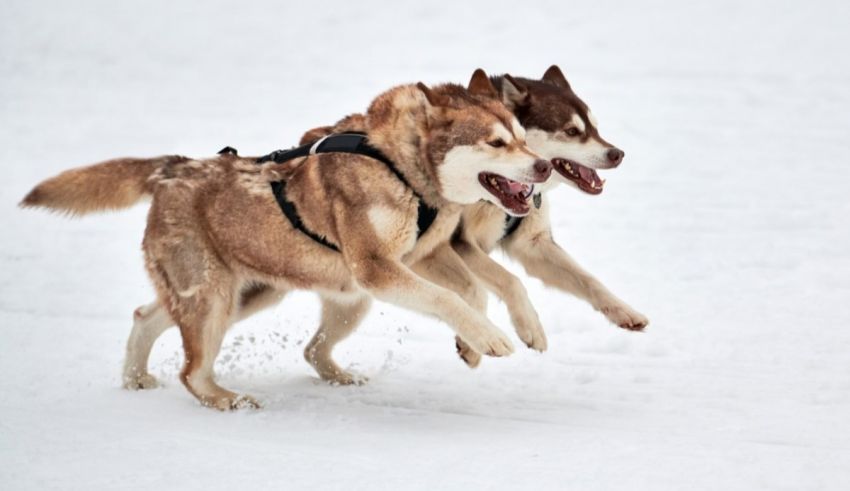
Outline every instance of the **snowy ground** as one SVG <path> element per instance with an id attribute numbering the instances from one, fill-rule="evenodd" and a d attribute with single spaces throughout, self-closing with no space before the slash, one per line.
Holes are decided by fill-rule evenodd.
<path id="1" fill-rule="evenodd" d="M 850 175 L 850 68 L 847 2 L 601 2 L 454 2 L 448 6 L 422 2 L 311 2 L 311 7 L 237 2 L 49 2 L 5 0 L 0 8 L 0 419 L 0 488 L 5 489 L 656 489 L 850 489 L 850 199 L 846 193 Z M 177 332 L 169 332 L 154 349 L 153 372 L 166 384 L 163 389 L 133 394 L 120 389 L 120 367 L 132 309 L 153 297 L 142 267 L 140 245 L 146 208 L 74 221 L 14 207 L 34 183 L 63 169 L 116 156 L 176 152 L 203 157 L 228 144 L 252 154 L 292 145 L 303 130 L 365 108 L 370 98 L 396 82 L 466 81 L 475 67 L 539 77 L 550 63 L 558 63 L 600 119 L 604 136 L 627 150 L 626 160 L 597 199 L 565 191 L 557 196 L 556 237 L 574 256 L 653 322 L 643 335 L 616 330 L 588 307 L 530 279 L 527 284 L 549 334 L 550 350 L 542 356 L 525 350 L 470 371 L 456 359 L 448 327 L 379 303 L 360 331 L 338 348 L 337 358 L 372 380 L 364 387 L 334 388 L 319 382 L 301 357 L 302 345 L 317 324 L 317 301 L 308 293 L 293 295 L 276 308 L 236 327 L 227 340 L 218 367 L 224 385 L 259 396 L 263 411 L 222 414 L 199 407 L 176 379 L 181 357 Z M 493 301 L 491 317 L 510 330 L 503 306 Z"/>

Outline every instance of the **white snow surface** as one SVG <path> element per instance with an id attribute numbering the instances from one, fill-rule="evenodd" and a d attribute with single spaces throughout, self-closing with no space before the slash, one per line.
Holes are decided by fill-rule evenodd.
<path id="1" fill-rule="evenodd" d="M 0 489 L 21 489 L 688 489 L 850 489 L 850 59 L 850 2 L 448 2 L 35 1 L 5 0 L 0 8 L 0 435 Z M 147 207 L 73 220 L 15 206 L 38 181 L 71 167 L 119 156 L 211 155 L 226 144 L 252 155 L 291 146 L 305 130 L 365 109 L 372 97 L 399 82 L 465 82 L 475 68 L 537 78 L 552 63 L 558 63 L 599 120 L 602 134 L 627 152 L 623 166 L 611 172 L 603 195 L 588 197 L 564 188 L 553 194 L 555 239 L 612 290 L 652 320 L 644 334 L 618 330 L 586 304 L 528 278 L 525 282 L 550 338 L 545 355 L 521 349 L 503 305 L 492 299 L 489 316 L 512 336 L 519 351 L 470 371 L 456 358 L 451 330 L 434 320 L 378 302 L 360 329 L 336 349 L 341 364 L 371 378 L 363 387 L 333 387 L 319 381 L 300 353 L 318 322 L 318 302 L 310 292 L 294 293 L 278 306 L 231 329 L 216 367 L 223 386 L 259 397 L 263 410 L 222 413 L 201 407 L 179 383 L 180 337 L 171 329 L 155 346 L 151 368 L 165 388 L 139 392 L 121 390 L 120 370 L 133 309 L 153 299 L 139 251 Z M 524 279 L 521 268 L 495 253 Z"/>

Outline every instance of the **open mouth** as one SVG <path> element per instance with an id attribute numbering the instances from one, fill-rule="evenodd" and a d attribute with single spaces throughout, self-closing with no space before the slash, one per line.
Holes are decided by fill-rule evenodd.
<path id="1" fill-rule="evenodd" d="M 567 179 L 573 182 L 583 191 L 589 194 L 597 195 L 602 192 L 605 181 L 599 177 L 595 170 L 593 169 L 569 160 L 561 158 L 556 158 L 551 160 L 554 167 L 559 173 Z"/>
<path id="2" fill-rule="evenodd" d="M 530 209 L 529 199 L 532 195 L 534 191 L 534 185 L 520 182 L 509 179 L 497 174 L 485 172 L 481 172 L 478 176 L 480 182 L 483 187 L 497 198 L 506 209 L 516 215 L 525 215 L 529 213 Z"/>

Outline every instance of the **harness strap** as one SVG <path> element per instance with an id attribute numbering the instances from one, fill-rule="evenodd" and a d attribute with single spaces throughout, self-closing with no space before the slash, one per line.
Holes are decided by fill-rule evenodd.
<path id="1" fill-rule="evenodd" d="M 328 135 L 312 143 L 287 150 L 278 150 L 257 159 L 257 164 L 273 161 L 277 163 L 281 163 L 298 158 L 321 153 L 348 153 L 362 155 L 382 162 L 405 186 L 411 190 L 419 202 L 417 222 L 418 228 L 417 239 L 425 234 L 435 220 L 438 213 L 437 209 L 426 204 L 421 195 L 412 188 L 406 178 L 396 167 L 393 162 L 377 149 L 368 144 L 367 135 L 360 133 L 344 133 Z M 286 181 L 277 181 L 270 183 L 273 193 L 282 211 L 294 227 L 315 241 L 335 251 L 339 251 L 339 247 L 329 242 L 323 237 L 307 229 L 297 212 L 295 205 L 286 198 Z"/>
<path id="2" fill-rule="evenodd" d="M 502 239 L 506 238 L 513 234 L 519 227 L 525 217 L 518 217 L 506 214 L 505 221 L 505 231 L 502 237 Z M 542 203 L 542 197 L 540 193 L 533 195 L 533 203 L 535 208 L 539 209 Z"/>
<path id="3" fill-rule="evenodd" d="M 504 233 L 502 239 L 506 238 L 513 234 L 521 224 L 524 217 L 519 217 L 507 214 L 506 213 L 505 220 L 505 224 Z"/>
<path id="4" fill-rule="evenodd" d="M 306 228 L 297 212 L 294 204 L 286 198 L 286 181 L 271 182 L 272 191 L 283 213 L 291 222 L 292 226 L 320 244 L 335 251 L 339 252 L 339 248 L 322 237 Z"/>

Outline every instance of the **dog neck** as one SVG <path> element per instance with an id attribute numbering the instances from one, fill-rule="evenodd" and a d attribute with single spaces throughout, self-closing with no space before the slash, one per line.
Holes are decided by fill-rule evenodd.
<path id="1" fill-rule="evenodd" d="M 425 97 L 414 85 L 397 87 L 379 96 L 371 105 L 367 114 L 367 133 L 370 144 L 379 150 L 390 159 L 404 176 L 412 189 L 421 196 L 428 205 L 435 208 L 441 208 L 448 204 L 439 191 L 434 167 L 428 160 L 426 149 L 428 116 Z"/>

